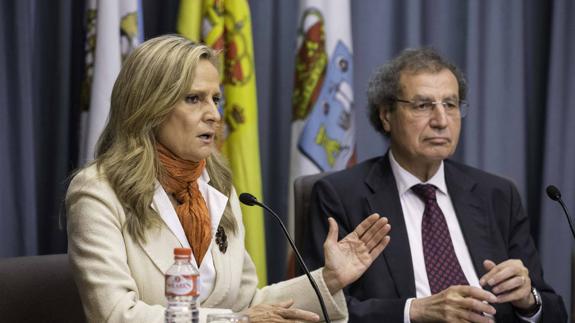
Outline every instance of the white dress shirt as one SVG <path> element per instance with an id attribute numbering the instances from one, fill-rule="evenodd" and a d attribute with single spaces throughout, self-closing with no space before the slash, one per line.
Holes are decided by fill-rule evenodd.
<path id="1" fill-rule="evenodd" d="M 431 184 L 437 187 L 436 196 L 437 202 L 443 213 L 446 220 L 455 253 L 464 274 L 470 286 L 482 288 L 481 286 L 465 241 L 445 182 L 444 163 L 442 162 L 437 172 L 427 182 L 423 183 L 416 177 L 399 165 L 390 149 L 389 154 L 391 167 L 396 183 L 400 199 L 409 242 L 413 266 L 416 290 L 416 298 L 431 296 L 431 292 L 424 259 L 421 230 L 425 203 L 411 190 L 412 186 L 419 184 Z M 406 302 L 404 309 L 404 323 L 411 323 L 409 315 L 411 304 L 414 298 L 410 298 Z M 538 322 L 541 312 L 541 308 L 533 317 L 528 318 L 517 315 L 526 322 Z"/>
<path id="2" fill-rule="evenodd" d="M 425 208 L 425 204 L 411 189 L 412 186 L 422 183 L 419 179 L 400 166 L 393 156 L 391 150 L 389 153 L 391 168 L 397 185 L 409 242 L 414 273 L 416 292 L 416 298 L 431 296 L 431 293 L 424 258 L 421 230 L 423 213 Z M 476 273 L 454 209 L 453 204 L 447 190 L 444 173 L 444 166 L 442 162 L 438 170 L 425 184 L 431 184 L 437 187 L 436 195 L 438 204 L 442 211 L 446 220 L 450 235 L 457 258 L 465 276 L 469 284 L 481 288 L 478 277 Z M 404 317 L 404 322 L 410 322 L 409 317 L 409 311 L 412 299 L 408 299 L 405 306 Z"/>

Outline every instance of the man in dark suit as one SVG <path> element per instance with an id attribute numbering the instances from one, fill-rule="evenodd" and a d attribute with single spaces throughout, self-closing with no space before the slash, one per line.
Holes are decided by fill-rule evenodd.
<path id="1" fill-rule="evenodd" d="M 316 184 L 312 194 L 311 211 L 304 254 L 312 268 L 321 266 L 322 246 L 328 227 L 326 215 L 331 215 L 340 224 L 340 236 L 345 236 L 366 217 L 374 212 L 387 217 L 392 227 L 389 246 L 361 278 L 345 290 L 351 322 L 423 322 L 427 321 L 468 322 L 565 322 L 567 317 L 563 301 L 543 280 L 540 261 L 529 231 L 529 224 L 515 186 L 508 180 L 447 159 L 456 150 L 461 128 L 461 120 L 467 112 L 465 80 L 459 70 L 431 49 L 405 50 L 396 58 L 379 69 L 371 79 L 368 91 L 370 119 L 374 127 L 390 139 L 390 149 L 384 156 L 365 161 L 351 168 L 325 177 Z"/>

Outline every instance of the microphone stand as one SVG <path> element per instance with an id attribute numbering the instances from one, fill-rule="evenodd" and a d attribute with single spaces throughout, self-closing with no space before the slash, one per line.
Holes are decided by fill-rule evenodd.
<path id="1" fill-rule="evenodd" d="M 240 201 L 247 205 L 257 205 L 261 207 L 273 215 L 275 220 L 279 223 L 296 256 L 297 261 L 300 266 L 304 271 L 310 282 L 318 298 L 324 318 L 326 323 L 331 323 L 323 298 L 315 281 L 311 275 L 300 254 L 289 234 L 285 226 L 277 214 L 270 208 L 266 205 L 260 202 L 254 197 L 250 194 L 246 193 L 242 193 L 240 196 Z M 249 201 L 246 201 L 243 197 L 244 194 L 249 195 Z"/>
<path id="2" fill-rule="evenodd" d="M 569 226 L 573 237 L 575 240 L 575 231 L 572 220 L 571 219 L 569 215 L 566 207 L 561 197 L 561 193 L 559 189 L 553 185 L 549 185 L 546 189 L 547 196 L 552 200 L 558 202 L 561 206 L 568 221 Z"/>
<path id="3" fill-rule="evenodd" d="M 572 235 L 575 240 L 575 231 L 572 220 L 568 214 L 567 208 L 561 198 L 557 199 L 559 200 L 556 200 L 561 206 L 567 218 Z"/>

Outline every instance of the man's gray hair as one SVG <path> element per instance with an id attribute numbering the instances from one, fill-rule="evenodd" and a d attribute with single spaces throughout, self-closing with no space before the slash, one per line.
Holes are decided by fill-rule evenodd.
<path id="1" fill-rule="evenodd" d="M 405 49 L 399 55 L 389 62 L 377 68 L 377 69 L 370 79 L 367 92 L 369 117 L 371 124 L 377 131 L 386 135 L 379 117 L 380 109 L 387 109 L 391 110 L 395 109 L 395 100 L 402 97 L 402 88 L 400 82 L 400 77 L 402 72 L 408 72 L 416 74 L 422 72 L 427 72 L 436 73 L 446 69 L 452 72 L 456 77 L 459 87 L 459 100 L 465 100 L 466 96 L 466 81 L 463 74 L 458 67 L 454 65 L 442 57 L 438 52 L 431 48 L 419 48 L 415 49 Z"/>

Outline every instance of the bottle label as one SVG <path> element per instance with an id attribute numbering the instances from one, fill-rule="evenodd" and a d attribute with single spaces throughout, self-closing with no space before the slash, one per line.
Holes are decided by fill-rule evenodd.
<path id="1" fill-rule="evenodd" d="M 199 296 L 199 292 L 197 287 L 197 283 L 198 275 L 166 275 L 166 279 L 165 281 L 166 285 L 165 288 L 166 296 Z"/>

